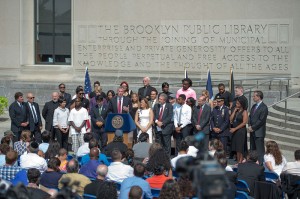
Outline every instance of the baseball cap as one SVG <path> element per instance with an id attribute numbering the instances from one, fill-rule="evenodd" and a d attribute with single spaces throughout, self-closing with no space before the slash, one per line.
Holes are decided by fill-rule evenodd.
<path id="1" fill-rule="evenodd" d="M 115 136 L 120 137 L 124 136 L 123 135 L 123 131 L 118 129 L 115 131 Z"/>

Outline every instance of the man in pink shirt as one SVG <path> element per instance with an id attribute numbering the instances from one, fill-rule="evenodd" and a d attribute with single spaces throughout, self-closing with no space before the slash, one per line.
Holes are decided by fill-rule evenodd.
<path id="1" fill-rule="evenodd" d="M 187 78 L 186 78 L 182 80 L 182 85 L 183 87 L 177 91 L 176 96 L 176 98 L 178 98 L 180 94 L 184 94 L 186 97 L 187 100 L 189 97 L 193 97 L 196 101 L 196 92 L 191 88 L 190 87 L 192 86 L 192 82 L 191 79 Z"/>

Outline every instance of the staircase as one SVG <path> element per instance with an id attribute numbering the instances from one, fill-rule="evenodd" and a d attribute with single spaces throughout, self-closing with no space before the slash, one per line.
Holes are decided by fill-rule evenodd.
<path id="1" fill-rule="evenodd" d="M 274 140 L 278 143 L 280 148 L 282 151 L 284 156 L 289 156 L 285 158 L 292 162 L 294 159 L 293 155 L 295 150 L 300 149 L 300 98 L 291 98 L 287 99 L 287 120 L 285 125 L 285 102 L 282 102 L 269 108 L 269 114 L 267 120 L 267 129 L 266 140 Z"/>

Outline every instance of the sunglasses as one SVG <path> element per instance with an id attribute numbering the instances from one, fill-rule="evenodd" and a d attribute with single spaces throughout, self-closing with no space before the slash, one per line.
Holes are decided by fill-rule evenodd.
<path id="1" fill-rule="evenodd" d="M 29 99 L 34 99 L 36 97 L 29 97 Z"/>
<path id="2" fill-rule="evenodd" d="M 66 88 L 64 87 L 59 87 L 62 88 Z"/>
<path id="3" fill-rule="evenodd" d="M 85 93 L 79 93 L 79 95 L 83 95 Z"/>

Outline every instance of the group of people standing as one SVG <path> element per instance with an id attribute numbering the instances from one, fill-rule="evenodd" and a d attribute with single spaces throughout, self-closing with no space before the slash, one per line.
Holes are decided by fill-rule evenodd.
<path id="1" fill-rule="evenodd" d="M 94 90 L 86 98 L 83 86 L 78 86 L 73 97 L 65 91 L 65 84 L 61 83 L 58 92 L 53 92 L 51 101 L 47 102 L 41 113 L 38 104 L 34 101 L 35 97 L 32 92 L 27 94 L 27 102 L 24 102 L 23 94 L 19 91 L 15 95 L 15 101 L 10 105 L 9 110 L 11 121 L 11 129 L 15 136 L 15 141 L 19 141 L 22 130 L 29 129 L 36 142 L 41 143 L 41 135 L 42 125 L 41 114 L 45 121 L 45 129 L 51 133 L 51 138 L 57 140 L 63 148 L 68 149 L 68 136 L 72 137 L 72 146 L 74 153 L 84 143 L 83 136 L 90 130 L 95 138 L 100 141 L 101 149 L 107 145 L 107 135 L 104 129 L 107 115 L 111 113 L 130 113 L 138 129 L 134 132 L 133 143 L 137 142 L 139 136 L 143 133 L 149 134 L 149 142 L 159 142 L 170 156 L 171 154 L 171 139 L 173 135 L 176 143 L 176 155 L 179 149 L 179 143 L 188 136 L 203 132 L 204 136 L 203 148 L 207 151 L 210 139 L 219 139 L 222 143 L 225 150 L 236 152 L 238 162 L 242 162 L 247 150 L 247 134 L 246 123 L 250 134 L 250 149 L 257 150 L 259 154 L 259 159 L 262 163 L 264 152 L 264 139 L 266 131 L 266 120 L 268 113 L 268 107 L 262 102 L 264 94 L 260 91 L 254 91 L 252 99 L 255 103 L 248 113 L 248 100 L 243 94 L 243 86 L 235 86 L 235 96 L 225 90 L 225 85 L 221 83 L 218 87 L 219 93 L 212 99 L 207 90 L 202 91 L 198 99 L 196 93 L 192 88 L 192 81 L 188 78 L 182 79 L 182 87 L 174 94 L 169 91 L 169 85 L 166 81 L 162 85 L 162 92 L 158 93 L 157 89 L 151 86 L 149 77 L 144 77 L 143 82 L 143 87 L 139 88 L 137 93 L 130 90 L 127 82 L 121 82 L 116 94 L 112 89 L 104 94 L 98 81 L 94 82 Z M 228 140 L 232 144 L 227 148 Z M 91 127 L 88 123 L 90 117 Z"/>

